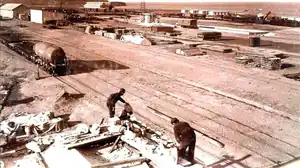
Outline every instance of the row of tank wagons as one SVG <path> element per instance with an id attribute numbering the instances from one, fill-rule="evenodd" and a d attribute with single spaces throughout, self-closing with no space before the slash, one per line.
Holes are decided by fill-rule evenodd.
<path id="1" fill-rule="evenodd" d="M 40 66 L 40 67 L 48 72 L 53 75 L 59 75 L 59 76 L 68 74 L 69 69 L 68 60 L 64 51 L 62 48 L 50 43 L 42 42 L 38 42 L 33 45 L 33 52 L 28 52 L 26 51 L 27 49 L 23 47 L 17 47 L 17 45 L 9 45 L 7 46 L 11 47 L 17 52 L 24 56 L 29 60 L 34 63 Z"/>

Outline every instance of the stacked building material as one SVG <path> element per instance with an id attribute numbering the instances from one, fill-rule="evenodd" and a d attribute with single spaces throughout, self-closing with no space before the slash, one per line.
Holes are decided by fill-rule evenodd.
<path id="1" fill-rule="evenodd" d="M 210 31 L 208 32 L 201 32 L 197 34 L 197 37 L 204 40 L 217 40 L 221 38 L 222 37 L 222 33 L 220 32 L 214 32 Z"/>
<path id="2" fill-rule="evenodd" d="M 106 32 L 104 33 L 104 37 L 111 39 L 120 39 L 121 35 L 119 34 Z"/>
<path id="3" fill-rule="evenodd" d="M 225 46 L 213 45 L 201 44 L 203 45 L 198 45 L 197 47 L 202 49 L 207 50 L 219 52 L 224 53 L 229 53 L 233 51 L 232 48 L 226 47 Z"/>
<path id="4" fill-rule="evenodd" d="M 198 48 L 182 48 L 180 49 L 176 49 L 176 54 L 186 56 L 198 56 L 206 54 L 200 49 Z"/>
<path id="5" fill-rule="evenodd" d="M 103 30 L 97 30 L 99 31 L 95 31 L 95 35 L 102 36 L 103 36 L 105 35 L 103 34 L 107 32 Z"/>

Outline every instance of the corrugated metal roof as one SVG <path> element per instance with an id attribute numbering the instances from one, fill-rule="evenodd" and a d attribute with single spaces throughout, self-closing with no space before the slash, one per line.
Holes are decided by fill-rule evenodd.
<path id="1" fill-rule="evenodd" d="M 84 8 L 88 8 L 97 9 L 98 7 L 98 9 L 103 7 L 101 7 L 103 4 L 103 2 L 86 2 L 86 5 L 85 3 Z"/>
<path id="2" fill-rule="evenodd" d="M 1 10 L 13 10 L 22 5 L 21 3 L 7 3 L 5 4 L 0 7 Z"/>
<path id="3" fill-rule="evenodd" d="M 86 5 L 85 3 L 84 8 L 101 8 L 108 7 L 110 5 L 114 7 L 117 7 L 126 6 L 126 3 L 122 2 L 113 2 L 104 1 L 100 2 L 86 2 Z"/>

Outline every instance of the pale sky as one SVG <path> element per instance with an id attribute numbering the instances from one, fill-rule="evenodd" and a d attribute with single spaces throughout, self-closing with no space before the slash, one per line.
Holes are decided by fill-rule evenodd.
<path id="1" fill-rule="evenodd" d="M 142 1 L 149 2 L 300 2 L 300 0 L 144 0 Z M 140 2 L 143 0 L 108 0 L 110 1 L 114 1 L 129 2 Z"/>

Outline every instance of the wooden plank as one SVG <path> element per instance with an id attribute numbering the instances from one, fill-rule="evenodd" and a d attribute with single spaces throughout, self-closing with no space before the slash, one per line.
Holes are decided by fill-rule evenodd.
<path id="1" fill-rule="evenodd" d="M 67 145 L 68 150 L 69 149 L 82 146 L 92 143 L 99 142 L 115 138 L 121 135 L 121 133 L 116 133 L 118 134 L 103 137 L 101 136 L 94 138 L 87 138 L 87 140 L 83 140 L 80 142 L 73 144 L 71 144 Z"/>
<path id="2" fill-rule="evenodd" d="M 106 163 L 99 165 L 95 165 L 91 167 L 93 168 L 102 168 L 115 166 L 125 164 L 137 162 L 143 162 L 148 160 L 147 158 L 141 157 L 142 158 L 127 159 L 129 160 L 118 161 L 114 162 Z"/>

